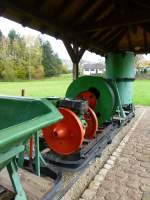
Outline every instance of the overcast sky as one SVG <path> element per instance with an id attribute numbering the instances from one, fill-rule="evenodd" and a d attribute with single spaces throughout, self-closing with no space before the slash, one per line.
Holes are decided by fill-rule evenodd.
<path id="1" fill-rule="evenodd" d="M 0 29 L 3 33 L 4 35 L 8 35 L 8 32 L 12 29 L 14 29 L 22 35 L 26 35 L 25 36 L 29 35 L 36 36 L 40 35 L 41 37 L 46 39 L 49 40 L 55 53 L 57 53 L 58 54 L 60 58 L 69 60 L 70 58 L 64 46 L 62 41 L 61 40 L 57 40 L 53 37 L 49 36 L 45 34 L 41 34 L 40 32 L 34 30 L 27 27 L 23 27 L 23 26 L 15 22 L 2 17 L 0 17 Z M 93 53 L 86 51 L 83 56 L 82 59 L 93 62 L 97 62 L 102 59 L 105 59 Z"/>

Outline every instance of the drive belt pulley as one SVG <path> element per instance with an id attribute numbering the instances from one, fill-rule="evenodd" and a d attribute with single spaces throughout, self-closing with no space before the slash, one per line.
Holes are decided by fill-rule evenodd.
<path id="1" fill-rule="evenodd" d="M 66 97 L 69 98 L 73 98 L 87 100 L 89 104 L 89 105 L 94 111 L 95 112 L 98 119 L 99 125 L 100 126 L 105 122 L 111 118 L 115 103 L 115 96 L 113 90 L 107 81 L 107 80 L 101 77 L 95 76 L 82 76 L 72 82 L 68 88 L 66 93 Z"/>
<path id="2" fill-rule="evenodd" d="M 49 148 L 55 152 L 62 155 L 69 155 L 74 153 L 78 151 L 83 143 L 84 139 L 92 139 L 94 136 L 98 127 L 98 123 L 97 118 L 94 112 L 91 108 L 88 108 L 88 110 L 81 118 L 75 114 L 72 110 L 68 109 L 69 108 L 60 107 L 59 110 L 62 115 L 63 115 L 63 119 L 60 121 L 54 124 L 43 129 L 43 135 L 47 144 L 48 144 Z M 86 123 L 86 126 L 83 125 Z"/>

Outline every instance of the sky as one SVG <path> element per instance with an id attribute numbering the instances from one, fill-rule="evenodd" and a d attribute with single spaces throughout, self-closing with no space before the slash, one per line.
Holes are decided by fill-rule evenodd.
<path id="1" fill-rule="evenodd" d="M 58 55 L 61 59 L 65 59 L 70 60 L 70 58 L 64 45 L 62 41 L 60 40 L 56 40 L 55 38 L 45 34 L 41 34 L 41 33 L 37 31 L 27 27 L 23 27 L 22 25 L 15 22 L 7 19 L 3 17 L 0 17 L 0 29 L 4 35 L 8 35 L 8 34 L 11 29 L 15 29 L 16 31 L 22 35 L 28 36 L 29 35 L 36 36 L 40 35 L 40 37 L 45 38 L 43 39 L 49 40 L 54 51 L 54 52 L 58 54 Z M 101 56 L 94 54 L 96 53 L 91 53 L 87 51 L 86 51 L 83 56 L 82 59 L 86 61 L 93 62 L 97 62 L 101 60 L 104 60 L 104 58 L 100 57 Z"/>

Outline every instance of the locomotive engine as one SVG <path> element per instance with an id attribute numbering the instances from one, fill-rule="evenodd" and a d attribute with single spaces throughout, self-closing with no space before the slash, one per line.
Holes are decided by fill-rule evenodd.
<path id="1" fill-rule="evenodd" d="M 121 126 L 125 124 L 134 116 L 134 112 L 132 100 L 132 83 L 135 77 L 134 60 L 134 54 L 130 52 L 124 53 L 111 53 L 106 56 L 106 73 L 105 78 L 97 76 L 82 76 L 72 82 L 69 86 L 66 92 L 65 99 L 56 99 L 55 104 L 64 118 L 55 124 L 43 129 L 43 135 L 46 142 L 51 151 L 45 158 L 49 162 L 61 166 L 68 165 L 70 166 L 80 164 L 82 163 L 84 159 L 87 160 L 101 152 L 112 139 Z"/>

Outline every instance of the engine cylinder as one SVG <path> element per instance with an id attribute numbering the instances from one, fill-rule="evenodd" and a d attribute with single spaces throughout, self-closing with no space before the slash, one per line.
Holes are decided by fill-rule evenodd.
<path id="1" fill-rule="evenodd" d="M 132 104 L 133 88 L 133 82 L 135 78 L 135 62 L 134 64 L 135 57 L 134 53 L 130 52 L 125 52 L 121 53 L 108 53 L 106 57 L 106 78 L 113 81 L 116 81 L 120 97 L 122 105 L 127 105 Z"/>

